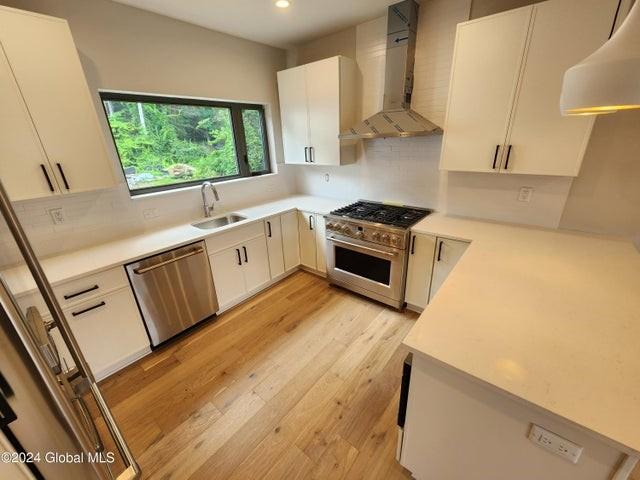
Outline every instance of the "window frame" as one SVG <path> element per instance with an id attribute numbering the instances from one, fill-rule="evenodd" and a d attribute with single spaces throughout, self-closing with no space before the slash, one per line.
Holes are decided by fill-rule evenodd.
<path id="1" fill-rule="evenodd" d="M 118 159 L 118 163 L 123 174 L 131 197 L 165 191 L 187 188 L 200 185 L 206 181 L 215 183 L 242 178 L 249 178 L 272 173 L 272 168 L 266 121 L 265 105 L 239 102 L 212 100 L 197 98 L 135 93 L 127 93 L 105 90 L 100 90 L 99 94 L 107 125 Z M 117 101 L 210 107 L 227 108 L 230 112 L 236 155 L 236 163 L 238 167 L 238 174 L 229 176 L 208 178 L 166 185 L 147 187 L 132 190 L 127 180 L 123 165 L 113 131 L 109 122 L 109 115 L 105 103 L 107 101 Z M 244 110 L 251 110 L 258 111 L 261 119 L 262 137 L 265 159 L 265 169 L 260 171 L 252 172 L 250 168 L 247 149 L 244 125 L 242 114 Z"/>

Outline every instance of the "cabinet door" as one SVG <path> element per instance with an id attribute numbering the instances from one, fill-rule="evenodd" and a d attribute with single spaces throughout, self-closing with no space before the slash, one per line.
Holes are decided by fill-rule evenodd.
<path id="1" fill-rule="evenodd" d="M 324 273 L 326 272 L 326 228 L 324 215 L 319 214 L 314 215 L 314 225 L 316 241 L 316 262 L 317 270 Z"/>
<path id="2" fill-rule="evenodd" d="M 445 170 L 485 172 L 497 171 L 502 156 L 524 51 L 533 7 L 525 7 L 458 25 L 451 80 L 440 167 Z M 496 146 L 501 147 L 496 158 Z"/>
<path id="3" fill-rule="evenodd" d="M 284 261 L 282 232 L 280 216 L 273 216 L 264 221 L 267 246 L 271 278 L 275 278 L 284 273 L 285 269 Z"/>
<path id="4" fill-rule="evenodd" d="M 221 310 L 233 303 L 242 296 L 246 294 L 245 282 L 243 272 L 242 256 L 240 247 L 233 247 L 219 252 L 209 257 L 211 270 L 213 275 L 215 288 Z"/>
<path id="5" fill-rule="evenodd" d="M 251 293 L 258 290 L 270 281 L 269 262 L 269 258 L 265 236 L 260 236 L 247 242 L 242 245 L 243 261 L 243 267 L 245 286 L 247 293 Z"/>
<path id="6" fill-rule="evenodd" d="M 58 188 L 48 162 L 21 95 L 3 51 L 0 46 L 0 114 L 0 177 L 12 201 L 49 196 L 58 193 Z"/>
<path id="7" fill-rule="evenodd" d="M 435 255 L 433 266 L 433 271 L 429 296 L 429 302 L 435 295 L 468 246 L 467 242 L 442 238 L 438 237 L 436 242 Z"/>
<path id="8" fill-rule="evenodd" d="M 614 0 L 555 0 L 540 3 L 535 6 L 531 34 L 513 116 L 510 138 L 507 142 L 512 148 L 508 165 L 503 162 L 502 172 L 529 174 L 577 176 L 595 117 L 563 117 L 558 106 L 565 71 L 586 57 L 602 45 L 607 40 L 618 1 Z"/>
<path id="9" fill-rule="evenodd" d="M 312 148 L 311 153 L 311 163 L 322 165 L 340 165 L 340 143 L 338 138 L 340 126 L 340 57 L 331 58 L 306 65 L 306 78 L 309 118 L 309 144 Z"/>
<path id="10" fill-rule="evenodd" d="M 314 227 L 314 214 L 310 212 L 298 211 L 298 218 L 299 239 L 300 247 L 300 263 L 304 266 L 315 270 L 317 267 L 316 239 Z"/>
<path id="11" fill-rule="evenodd" d="M 309 128 L 307 96 L 304 66 L 277 72 L 283 140 L 285 163 L 298 164 L 304 164 L 306 159 L 304 149 L 310 145 L 308 132 Z"/>
<path id="12" fill-rule="evenodd" d="M 89 91 L 68 24 L 63 20 L 43 17 L 24 12 L 14 12 L 0 9 L 0 41 L 16 79 L 43 146 L 63 192 L 71 193 L 115 186 L 115 181 L 93 101 Z"/>
<path id="13" fill-rule="evenodd" d="M 99 377 L 109 373 L 120 363 L 135 354 L 149 347 L 149 341 L 132 292 L 128 287 L 112 293 L 75 306 L 64 311 L 71 328 L 82 351 L 93 371 Z"/>
<path id="14" fill-rule="evenodd" d="M 288 271 L 300 265 L 300 252 L 298 226 L 298 211 L 291 211 L 281 215 L 282 237 L 285 271 Z"/>
<path id="15" fill-rule="evenodd" d="M 425 308 L 428 302 L 429 293 L 433 268 L 434 254 L 436 243 L 435 237 L 423 234 L 413 234 L 411 237 L 410 252 L 408 263 L 407 282 L 406 286 L 405 301 L 409 304 L 416 307 Z"/>

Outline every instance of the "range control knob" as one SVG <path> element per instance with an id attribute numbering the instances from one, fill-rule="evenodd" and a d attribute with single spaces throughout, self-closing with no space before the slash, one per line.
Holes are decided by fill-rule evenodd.
<path id="1" fill-rule="evenodd" d="M 381 239 L 383 243 L 388 244 L 390 243 L 390 236 L 387 234 L 382 234 Z"/>
<path id="2" fill-rule="evenodd" d="M 391 237 L 391 245 L 395 246 L 399 246 L 400 240 L 400 239 L 398 236 L 394 235 L 392 236 Z"/>
<path id="3" fill-rule="evenodd" d="M 359 238 L 363 238 L 365 234 L 364 233 L 363 231 L 358 231 L 355 233 L 355 237 Z"/>
<path id="4" fill-rule="evenodd" d="M 326 225 L 326 229 L 331 230 L 334 228 L 334 223 L 330 222 L 329 221 Z"/>
<path id="5" fill-rule="evenodd" d="M 347 226 L 346 224 L 342 226 L 341 229 L 343 233 L 348 234 L 351 232 L 351 229 L 348 224 Z"/>
<path id="6" fill-rule="evenodd" d="M 377 231 L 372 234 L 372 239 L 375 241 L 380 241 L 381 237 L 381 236 L 380 232 L 377 232 Z"/>

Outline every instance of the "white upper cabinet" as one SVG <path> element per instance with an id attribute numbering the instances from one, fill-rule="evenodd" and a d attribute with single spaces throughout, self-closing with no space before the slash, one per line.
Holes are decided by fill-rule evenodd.
<path id="1" fill-rule="evenodd" d="M 458 25 L 453 68 L 446 121 L 445 121 L 441 167 L 446 170 L 489 172 L 494 171 L 494 157 L 496 161 L 495 168 L 499 168 L 499 160 L 495 151 L 504 144 L 508 128 L 510 112 L 516 92 L 519 70 L 526 42 L 532 7 L 527 7 Z"/>
<path id="2" fill-rule="evenodd" d="M 3 51 L 0 48 L 0 177 L 12 201 L 53 195 L 59 192 L 47 159 L 27 110 L 20 96 L 19 90 Z"/>
<path id="3" fill-rule="evenodd" d="M 578 176 L 595 117 L 565 117 L 560 114 L 559 102 L 564 74 L 566 70 L 593 52 L 605 42 L 610 32 L 618 0 L 553 0 L 541 3 L 534 9 L 533 27 L 531 33 L 518 94 L 514 108 L 512 125 L 507 144 L 512 146 L 509 164 L 503 164 L 503 170 L 512 173 L 533 173 L 543 175 Z"/>
<path id="4" fill-rule="evenodd" d="M 285 163 L 298 164 L 303 164 L 308 161 L 309 129 L 306 84 L 305 66 L 301 66 L 277 73 L 278 81 L 283 140 Z"/>
<path id="5" fill-rule="evenodd" d="M 28 145 L 24 147 L 27 152 L 42 149 L 48 161 L 44 163 L 56 191 L 64 193 L 73 193 L 110 187 L 116 183 L 95 108 L 67 22 L 63 20 L 8 8 L 0 7 L 0 42 L 4 55 L 0 60 L 6 64 L 0 74 L 5 78 L 7 65 L 18 90 L 14 88 L 2 92 L 2 97 L 13 95 L 10 104 L 22 103 L 27 112 L 37 133 L 37 139 L 31 138 Z M 15 198 L 30 198 L 52 194 L 45 180 L 45 190 L 32 187 L 24 191 L 11 177 L 7 177 L 9 191 L 17 192 Z M 36 157 L 31 154 L 30 167 L 25 173 L 32 172 L 31 182 L 42 184 L 43 171 L 36 168 Z M 18 165 L 13 159 L 5 157 L 4 144 L 2 148 L 2 171 Z M 27 131 L 24 125 L 18 122 L 15 127 L 10 125 L 10 132 L 25 136 Z M 9 80 L 2 78 L 3 85 Z M 3 97 L 3 104 L 8 101 Z"/>
<path id="6" fill-rule="evenodd" d="M 563 75 L 567 69 L 590 54 L 606 41 L 614 18 L 617 0 L 550 0 L 546 2 L 458 24 L 440 168 L 444 170 L 574 176 L 578 175 L 594 119 L 583 117 L 562 117 L 559 104 Z"/>
<path id="7" fill-rule="evenodd" d="M 283 135 L 285 163 L 300 164 L 335 165 L 355 161 L 355 147 L 353 141 L 340 141 L 338 137 L 341 131 L 352 125 L 356 120 L 356 90 L 357 68 L 353 60 L 338 56 L 278 72 L 278 84 Z"/>

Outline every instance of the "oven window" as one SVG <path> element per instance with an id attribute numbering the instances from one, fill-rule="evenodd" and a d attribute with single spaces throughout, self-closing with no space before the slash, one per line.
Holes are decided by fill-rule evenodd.
<path id="1" fill-rule="evenodd" d="M 338 246 L 334 246 L 335 250 L 335 267 L 339 269 L 382 284 L 389 285 L 391 272 L 391 261 L 382 259 Z"/>

